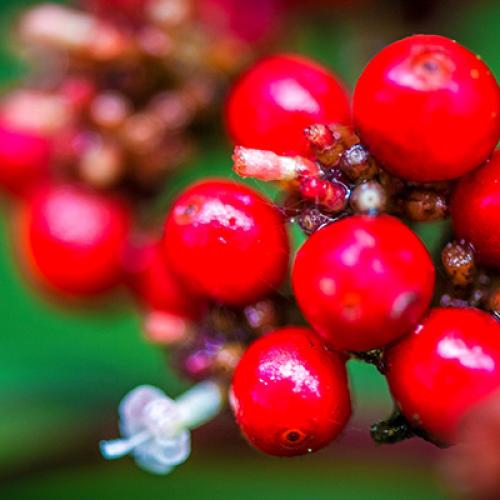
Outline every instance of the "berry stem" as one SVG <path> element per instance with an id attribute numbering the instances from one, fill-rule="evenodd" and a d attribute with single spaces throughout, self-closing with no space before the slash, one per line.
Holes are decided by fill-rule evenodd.
<path id="1" fill-rule="evenodd" d="M 224 399 L 220 385 L 213 381 L 209 380 L 198 384 L 193 387 L 176 399 L 180 413 L 182 414 L 184 424 L 186 428 L 192 429 L 200 426 L 215 417 L 220 411 L 222 407 Z"/>

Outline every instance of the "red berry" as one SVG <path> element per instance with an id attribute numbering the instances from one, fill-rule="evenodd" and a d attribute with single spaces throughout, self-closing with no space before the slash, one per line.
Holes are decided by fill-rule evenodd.
<path id="1" fill-rule="evenodd" d="M 281 23 L 284 8 L 282 0 L 254 0 L 250 2 L 246 0 L 200 0 L 197 4 L 202 22 L 216 33 L 219 38 L 222 33 L 226 33 L 237 38 L 250 43 L 261 42 L 275 31 Z"/>
<path id="2" fill-rule="evenodd" d="M 425 312 L 432 298 L 435 275 L 433 264 L 429 254 L 417 236 L 397 219 L 386 215 L 375 217 L 358 215 L 342 219 L 325 227 L 314 233 L 298 252 L 294 265 L 292 275 L 293 286 L 299 307 L 314 329 L 334 348 L 351 351 L 362 351 L 383 347 L 409 331 Z"/>
<path id="3" fill-rule="evenodd" d="M 64 293 L 77 296 L 93 295 L 104 291 L 117 284 L 122 275 L 122 254 L 129 229 L 129 215 L 127 210 L 119 201 L 94 193 L 75 185 L 54 185 L 38 190 L 26 205 L 21 229 L 28 261 L 38 277 L 51 288 Z"/>
<path id="4" fill-rule="evenodd" d="M 277 330 L 260 338 L 251 345 L 241 359 L 234 374 L 230 397 L 230 402 L 241 430 L 251 444 L 265 453 L 282 456 L 300 455 L 324 447 L 342 431 L 350 416 L 351 411 L 350 398 L 344 358 L 339 354 L 329 350 L 310 329 L 296 327 L 290 327 Z"/>
<path id="5" fill-rule="evenodd" d="M 484 264 L 498 268 L 500 268 L 500 150 L 497 150 L 489 161 L 479 169 L 464 177 L 459 183 L 452 199 L 451 211 L 453 223 L 457 236 L 468 241 L 473 247 L 480 261 Z"/>
<path id="6" fill-rule="evenodd" d="M 117 20 L 136 23 L 140 21 L 145 17 L 148 0 L 80 0 L 80 2 L 84 8 L 96 14 Z"/>
<path id="7" fill-rule="evenodd" d="M 403 339 L 386 353 L 387 377 L 391 392 L 406 418 L 414 425 L 430 434 L 430 436 L 442 443 L 453 443 L 459 422 L 464 414 L 495 391 L 500 389 L 500 323 L 488 314 L 477 309 L 435 308 L 416 328 L 413 333 Z"/>
<path id="8" fill-rule="evenodd" d="M 0 125 L 0 186 L 4 189 L 12 193 L 19 195 L 24 195 L 28 193 L 36 183 L 43 179 L 48 175 L 51 152 L 51 142 L 46 138 L 31 132 L 21 131 L 16 130 L 6 127 Z"/>
<path id="9" fill-rule="evenodd" d="M 125 270 L 128 276 L 128 282 L 138 301 L 151 310 L 166 312 L 195 320 L 199 318 L 204 310 L 204 301 L 194 295 L 179 279 L 175 274 L 168 260 L 164 257 L 160 243 L 152 240 L 136 247 L 132 246 L 128 249 L 125 258 Z"/>
<path id="10" fill-rule="evenodd" d="M 163 243 L 166 258 L 185 283 L 196 291 L 214 300 L 229 304 L 238 305 L 250 303 L 273 291 L 284 279 L 288 267 L 289 247 L 284 221 L 278 211 L 260 194 L 244 185 L 229 180 L 211 179 L 196 183 L 183 192 L 174 204 L 167 218 Z"/>
<path id="11" fill-rule="evenodd" d="M 500 138 L 500 92 L 495 78 L 480 58 L 456 42 L 441 36 L 431 35 L 415 35 L 391 44 L 374 57 L 362 73 L 356 86 L 353 99 L 353 111 L 355 127 L 370 151 L 390 173 L 405 179 L 416 181 L 437 181 L 457 178 L 483 163 L 491 153 Z"/>
<path id="12" fill-rule="evenodd" d="M 226 118 L 226 126 L 234 143 L 245 147 L 270 150 L 280 154 L 297 154 L 306 156 L 310 154 L 309 146 L 304 134 L 304 129 L 315 123 L 350 123 L 350 108 L 347 94 L 337 77 L 315 62 L 304 57 L 293 55 L 278 55 L 261 60 L 247 71 L 235 85 L 227 101 Z"/>

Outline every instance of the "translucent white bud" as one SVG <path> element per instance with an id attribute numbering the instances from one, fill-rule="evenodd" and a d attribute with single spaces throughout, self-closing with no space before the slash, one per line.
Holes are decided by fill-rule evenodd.
<path id="1" fill-rule="evenodd" d="M 124 397 L 119 407 L 120 427 L 123 438 L 99 443 L 101 452 L 106 459 L 115 459 L 131 453 L 139 467 L 157 474 L 166 474 L 189 457 L 191 448 L 190 441 L 190 430 L 199 426 L 216 416 L 222 406 L 222 394 L 220 388 L 215 382 L 207 381 L 196 385 L 174 401 L 159 389 L 151 386 L 139 386 Z"/>

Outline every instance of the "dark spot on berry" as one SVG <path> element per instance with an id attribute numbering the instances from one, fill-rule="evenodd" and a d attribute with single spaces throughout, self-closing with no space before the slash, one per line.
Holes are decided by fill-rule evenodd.
<path id="1" fill-rule="evenodd" d="M 438 64 L 435 61 L 431 60 L 426 60 L 422 65 L 424 69 L 430 72 L 434 72 L 438 70 L 439 68 Z"/>
<path id="2" fill-rule="evenodd" d="M 296 446 L 304 442 L 307 437 L 305 433 L 298 429 L 291 429 L 284 432 L 281 437 L 281 441 L 288 446 Z"/>

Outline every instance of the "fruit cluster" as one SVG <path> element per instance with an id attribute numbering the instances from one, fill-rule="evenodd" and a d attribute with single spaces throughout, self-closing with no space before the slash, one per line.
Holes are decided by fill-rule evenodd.
<path id="1" fill-rule="evenodd" d="M 375 363 L 387 379 L 397 410 L 390 420 L 373 426 L 372 437 L 378 442 L 393 442 L 416 434 L 443 446 L 454 442 L 461 418 L 473 407 L 500 389 L 499 292 L 495 274 L 500 267 L 500 246 L 495 225 L 500 223 L 500 157 L 494 149 L 500 137 L 500 92 L 496 80 L 482 60 L 454 41 L 440 36 L 416 35 L 391 44 L 374 57 L 362 73 L 354 90 L 351 121 L 349 103 L 337 79 L 311 62 L 286 55 L 272 58 L 255 65 L 235 87 L 228 101 L 228 128 L 235 141 L 234 170 L 243 177 L 279 182 L 285 193 L 282 212 L 291 222 L 297 222 L 309 237 L 295 256 L 291 278 L 297 305 L 314 332 L 291 328 L 272 333 L 252 344 L 239 363 L 232 383 L 231 401 L 239 425 L 251 443 L 269 453 L 281 455 L 301 454 L 324 446 L 344 428 L 350 409 L 345 371 L 338 369 L 349 355 Z M 456 239 L 443 249 L 442 262 L 449 284 L 439 284 L 444 293 L 435 292 L 436 268 L 424 245 L 406 224 L 445 218 L 450 212 Z M 262 110 L 255 103 L 260 99 L 267 104 Z M 306 128 L 299 139 L 298 124 Z M 315 75 L 304 80 L 303 74 Z"/>
<path id="2" fill-rule="evenodd" d="M 234 145 L 234 171 L 241 176 L 279 184 L 282 202 L 275 204 L 242 182 L 210 177 L 191 185 L 178 195 L 168 212 L 161 237 L 136 230 L 138 216 L 131 211 L 142 194 L 153 192 L 166 172 L 185 159 L 192 123 L 209 107 L 222 80 L 238 66 L 246 38 L 204 36 L 203 13 L 184 0 L 128 0 L 115 9 L 114 2 L 86 1 L 87 12 L 47 5 L 34 8 L 20 20 L 19 34 L 51 63 L 49 74 L 38 75 L 39 87 L 8 94 L 0 108 L 0 184 L 23 200 L 15 222 L 26 267 L 52 290 L 77 299 L 95 297 L 125 282 L 145 311 L 147 339 L 164 346 L 181 373 L 200 383 L 174 401 L 158 389 L 142 385 L 126 397 L 119 408 L 123 438 L 102 443 L 102 452 L 108 459 L 132 453 L 140 467 L 165 474 L 190 455 L 190 430 L 212 418 L 222 408 L 226 393 L 242 433 L 256 448 L 273 455 L 288 456 L 312 452 L 327 445 L 343 431 L 352 413 L 346 363 L 351 357 L 373 363 L 386 378 L 397 409 L 389 420 L 371 427 L 376 442 L 394 442 L 416 434 L 441 446 L 455 443 L 461 419 L 500 389 L 500 152 L 493 151 L 500 138 L 500 89 L 485 62 L 457 43 L 441 36 L 417 35 L 393 43 L 374 57 L 360 76 L 351 101 L 339 78 L 317 63 L 291 53 L 261 59 L 238 79 L 227 98 L 226 127 Z M 456 239 L 444 246 L 439 273 L 429 252 L 411 228 L 414 223 L 445 219 L 450 215 Z M 291 249 L 286 223 L 297 223 L 308 238 L 295 255 L 289 274 Z"/>
<path id="3" fill-rule="evenodd" d="M 371 432 L 376 443 L 392 443 L 416 435 L 440 445 L 454 444 L 463 418 L 500 390 L 500 327 L 495 274 L 500 266 L 500 247 L 495 226 L 500 214 L 498 154 L 493 151 L 500 137 L 500 90 L 494 77 L 480 59 L 455 42 L 439 36 L 416 35 L 392 44 L 375 57 L 360 76 L 354 92 L 352 120 L 348 96 L 339 80 L 326 69 L 302 57 L 286 54 L 263 59 L 243 74 L 228 97 L 226 119 L 228 131 L 235 143 L 234 171 L 244 177 L 278 182 L 284 194 L 281 206 L 272 204 L 243 184 L 219 179 L 207 179 L 189 187 L 176 200 L 168 213 L 161 253 L 195 305 L 197 296 L 210 305 L 195 340 L 184 337 L 183 370 L 194 378 L 226 379 L 232 374 L 229 401 L 244 437 L 257 448 L 272 455 L 293 456 L 323 448 L 343 431 L 352 413 L 346 363 L 350 357 L 371 362 L 386 378 L 397 409 L 388 421 L 373 425 Z M 450 212 L 457 240 L 444 247 L 442 261 L 444 273 L 436 273 L 432 257 L 408 224 L 445 218 Z M 285 222 L 297 222 L 309 237 L 297 252 L 291 270 L 292 297 L 284 293 L 281 305 L 274 292 L 286 278 L 290 254 Z M 178 464 L 163 451 L 153 456 L 167 467 Z M 107 452 L 116 442 L 106 442 L 103 451 L 108 458 L 120 455 Z M 128 449 L 137 436 L 118 441 Z M 141 465 L 141 450 L 132 451 Z M 150 402 L 141 409 L 147 419 Z M 251 321 L 257 317 L 260 330 Z"/>
<path id="4" fill-rule="evenodd" d="M 141 303 L 157 311 L 170 301 L 189 316 L 196 307 L 176 297 L 177 291 L 155 250 L 158 238 L 151 229 L 151 209 L 164 187 L 166 176 L 192 156 L 198 139 L 220 102 L 219 96 L 233 74 L 253 56 L 269 33 L 262 24 L 256 23 L 251 33 L 241 31 L 241 17 L 246 11 L 234 2 L 226 6 L 223 0 L 81 0 L 79 7 L 48 4 L 34 6 L 19 17 L 16 33 L 32 69 L 26 85 L 6 93 L 0 101 L 0 188 L 16 201 L 15 234 L 24 267 L 49 290 L 77 299 L 96 297 L 124 282 L 128 283 Z M 272 3 L 259 9 L 269 22 L 273 21 L 277 4 Z M 227 26 L 207 15 L 207 8 L 211 13 L 224 8 Z M 146 322 L 158 326 L 158 315 L 153 315 Z"/>

